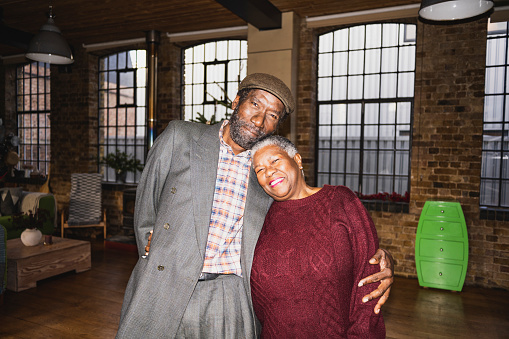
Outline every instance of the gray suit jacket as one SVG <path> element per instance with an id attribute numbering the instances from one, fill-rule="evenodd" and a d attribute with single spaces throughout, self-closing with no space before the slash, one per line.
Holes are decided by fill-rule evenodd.
<path id="1" fill-rule="evenodd" d="M 134 225 L 140 258 L 133 271 L 126 289 L 117 338 L 173 338 L 175 334 L 202 269 L 204 258 L 213 199 L 219 152 L 219 134 L 220 124 L 211 126 L 181 121 L 172 121 L 163 133 L 157 139 L 149 153 L 145 167 L 137 190 Z M 272 201 L 259 186 L 255 175 L 251 169 L 246 202 L 243 229 L 241 260 L 242 271 L 246 292 L 250 297 L 250 273 L 255 246 L 267 211 Z M 148 233 L 152 228 L 154 232 L 148 257 L 143 260 Z"/>

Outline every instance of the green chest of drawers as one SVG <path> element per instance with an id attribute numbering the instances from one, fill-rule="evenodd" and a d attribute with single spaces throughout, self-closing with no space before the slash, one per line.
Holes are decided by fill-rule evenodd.
<path id="1" fill-rule="evenodd" d="M 415 255 L 417 273 L 420 286 L 461 291 L 465 279 L 468 262 L 468 235 L 464 216 L 460 204 L 455 202 L 426 201 L 419 220 L 416 236 Z"/>

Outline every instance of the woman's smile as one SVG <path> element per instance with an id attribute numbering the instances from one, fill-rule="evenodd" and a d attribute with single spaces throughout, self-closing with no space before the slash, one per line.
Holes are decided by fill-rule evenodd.
<path id="1" fill-rule="evenodd" d="M 270 186 L 273 187 L 274 187 L 281 183 L 284 179 L 283 177 L 279 177 L 281 178 L 277 178 L 269 182 Z"/>

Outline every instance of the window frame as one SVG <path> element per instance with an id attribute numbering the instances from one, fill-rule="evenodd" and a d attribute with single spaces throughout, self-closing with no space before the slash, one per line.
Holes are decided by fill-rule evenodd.
<path id="1" fill-rule="evenodd" d="M 27 171 L 38 170 L 40 174 L 48 175 L 51 158 L 51 73 L 50 64 L 36 61 L 17 66 L 16 71 L 16 101 L 17 133 L 19 140 L 18 150 L 19 156 L 19 161 L 16 167 Z M 30 68 L 29 76 L 25 76 L 27 67 Z M 27 80 L 30 88 L 27 92 L 26 84 Z M 35 143 L 33 137 L 36 134 Z M 41 74 L 41 69 L 45 71 Z M 26 103 L 28 98 L 28 108 Z M 23 77 L 19 78 L 22 73 Z M 41 89 L 41 81 L 43 84 Z"/>
<path id="2" fill-rule="evenodd" d="M 181 119 L 188 121 L 192 121 L 206 123 L 217 123 L 225 119 L 228 119 L 231 114 L 231 104 L 235 97 L 237 92 L 238 86 L 243 78 L 247 75 L 247 39 L 218 39 L 192 45 L 182 49 L 181 96 Z M 207 82 L 209 69 L 209 66 L 224 65 L 224 80 L 219 80 L 223 85 L 219 85 L 214 94 L 221 93 L 221 99 L 208 94 L 207 87 L 218 82 L 214 81 Z M 227 44 L 227 57 L 220 57 L 218 60 L 218 44 Z M 230 43 L 238 44 L 238 57 L 230 58 Z M 214 55 L 213 59 L 207 55 L 207 49 L 210 44 L 214 44 Z M 229 64 L 234 62 L 238 62 L 238 72 L 231 72 Z M 201 64 L 203 68 L 201 77 L 202 82 L 198 82 L 196 78 Z M 203 58 L 194 56 L 198 48 L 203 48 Z M 192 53 L 192 60 L 186 60 L 186 53 Z M 186 74 L 186 69 L 190 71 L 190 75 Z M 188 82 L 187 76 L 192 80 Z M 232 81 L 232 76 L 237 78 Z M 199 90 L 200 85 L 204 90 Z M 191 100 L 186 97 L 190 95 Z"/>
<path id="3" fill-rule="evenodd" d="M 408 203 L 411 185 L 411 158 L 415 91 L 416 33 L 410 41 L 406 41 L 410 25 L 415 32 L 417 25 L 409 23 L 391 22 L 393 23 L 371 23 L 349 26 L 323 33 L 318 36 L 317 63 L 317 89 L 316 98 L 317 126 L 315 174 L 315 185 L 320 186 L 324 184 L 340 184 L 348 186 L 347 176 L 357 177 L 357 183 L 354 187 L 350 187 L 361 199 L 370 200 L 377 200 Z M 348 128 L 350 124 L 334 124 L 334 105 L 342 105 L 346 107 L 355 104 L 360 105 L 359 140 L 359 147 L 352 147 L 347 144 L 347 132 L 345 132 L 344 146 L 339 148 L 333 146 L 332 141 L 334 134 L 332 130 L 333 126 Z M 366 139 L 365 130 L 367 126 L 377 126 L 377 160 L 380 156 L 380 151 L 392 151 L 392 172 L 388 175 L 381 174 L 378 169 L 380 161 L 376 161 L 377 170 L 375 174 L 367 173 L 364 169 L 365 143 Z M 399 123 L 396 115 L 391 125 L 394 126 L 393 145 L 392 149 L 381 149 L 380 144 L 380 127 L 388 125 L 381 122 L 381 105 L 392 103 L 397 106 L 403 103 L 409 104 L 408 112 L 409 116 L 403 123 Z M 354 76 L 361 76 L 363 84 L 360 98 L 349 98 L 348 85 L 342 98 L 334 98 L 335 93 L 331 90 L 331 97 L 325 100 L 321 99 L 320 86 L 320 79 L 330 77 L 331 88 L 336 79 L 344 78 L 345 83 L 350 84 L 350 79 Z M 397 58 L 395 71 L 382 71 L 383 67 L 382 62 L 383 49 L 397 48 L 398 57 L 404 47 L 411 46 L 414 52 L 410 70 L 400 69 L 400 62 Z M 320 37 L 343 30 L 347 32 L 348 41 L 346 49 L 337 49 L 333 46 L 321 52 Z M 336 55 L 347 53 L 346 71 L 337 71 L 334 64 L 330 65 L 329 73 L 321 76 L 320 71 L 320 61 L 322 55 L 331 54 L 330 61 L 334 63 Z M 382 96 L 382 78 L 383 74 L 395 74 L 396 79 L 395 90 L 395 95 L 386 97 Z M 383 36 L 383 30 L 386 25 L 398 25 L 397 31 L 398 41 L 395 45 L 384 45 Z M 402 73 L 411 74 L 413 88 L 410 96 L 401 96 L 398 81 Z M 380 25 L 380 40 L 378 46 L 367 48 L 367 34 L 368 26 Z M 372 75 L 379 75 L 378 97 L 366 97 L 366 79 Z M 351 72 L 350 54 L 361 50 L 363 54 L 362 73 Z M 363 43 L 361 48 L 351 48 L 350 39 L 351 30 L 363 27 Z M 366 68 L 366 59 L 367 51 L 379 50 L 377 70 L 368 72 Z M 346 168 L 347 164 L 346 158 L 349 150 L 357 151 L 359 158 L 358 167 L 355 172 L 350 173 Z M 378 104 L 378 122 L 374 124 L 366 123 L 365 117 L 367 105 Z M 405 161 L 406 175 L 398 174 L 395 167 L 397 154 L 402 151 L 408 153 L 408 161 Z M 343 171 L 332 172 L 332 151 L 343 151 Z M 384 177 L 391 177 L 392 192 L 380 192 L 379 180 Z M 376 193 L 364 194 L 365 180 L 370 177 L 374 177 Z M 330 137 L 329 146 L 321 147 L 321 134 L 320 128 L 326 126 L 331 128 L 326 136 Z M 398 147 L 398 132 L 404 132 L 408 136 L 407 147 L 402 149 Z M 322 123 L 321 109 L 326 105 L 330 105 L 330 123 Z M 396 193 L 395 190 L 397 177 L 406 182 L 404 192 Z M 342 181 L 338 183 L 332 181 L 332 175 L 342 175 Z M 322 153 L 327 153 L 325 164 L 321 161 Z M 398 130 L 399 126 L 408 128 Z M 349 116 L 347 107 L 345 115 Z M 334 43 L 336 37 L 331 37 Z M 399 111 L 396 108 L 394 115 Z"/>
<path id="4" fill-rule="evenodd" d="M 117 149 L 130 155 L 137 159 L 144 165 L 148 147 L 147 128 L 147 104 L 146 99 L 147 77 L 147 51 L 143 49 L 129 49 L 105 55 L 99 58 L 98 64 L 98 156 L 99 172 L 103 174 L 103 183 L 114 183 L 118 181 L 114 170 L 102 162 L 102 158 L 107 154 L 114 153 Z M 125 183 L 130 184 L 136 184 L 141 176 L 141 172 L 128 172 Z M 128 102 L 122 102 L 122 92 L 127 93 L 125 97 Z M 131 72 L 132 76 L 123 79 L 122 75 L 129 75 Z M 113 73 L 114 83 L 109 80 Z M 115 62 L 111 63 L 109 58 L 114 58 Z"/>
<path id="5" fill-rule="evenodd" d="M 505 28 L 501 30 L 490 30 L 491 21 L 488 21 L 486 52 L 486 61 L 485 84 L 483 116 L 483 129 L 482 133 L 483 139 L 481 149 L 481 168 L 479 194 L 479 205 L 482 210 L 496 210 L 503 211 L 507 216 L 509 211 L 509 174 L 504 179 L 504 169 L 507 173 L 509 166 L 509 162 L 507 158 L 509 155 L 509 85 L 508 73 L 509 63 L 509 53 L 507 49 L 509 44 L 509 22 L 503 22 L 494 24 L 493 28 L 505 24 Z M 503 91 L 496 92 L 497 88 L 491 88 L 488 90 L 490 80 L 496 81 L 496 73 L 494 78 L 490 76 L 490 71 L 499 68 L 503 68 L 503 83 L 498 85 Z M 496 57 L 494 54 L 496 46 L 491 45 L 491 41 L 502 40 L 503 44 L 502 49 L 504 53 L 501 63 L 490 64 L 489 57 Z M 487 175 L 489 165 L 486 160 L 490 153 L 501 160 L 495 172 L 498 171 L 498 174 L 492 175 Z M 490 104 L 496 106 L 496 102 L 497 97 L 501 97 L 501 111 L 500 118 L 488 117 Z M 497 182 L 491 188 L 496 194 L 495 203 L 490 203 L 486 200 L 487 181 Z M 496 144 L 496 138 L 500 138 L 499 142 L 500 146 L 496 149 L 488 146 Z M 500 126 L 500 128 L 487 128 L 496 126 Z M 494 49 L 490 52 L 490 45 Z M 498 84 L 490 84 L 496 87 Z M 504 197 L 504 185 L 506 188 Z M 495 89 L 495 93 L 490 91 Z M 493 107 L 494 112 L 497 107 Z M 508 147 L 503 145 L 508 143 Z"/>

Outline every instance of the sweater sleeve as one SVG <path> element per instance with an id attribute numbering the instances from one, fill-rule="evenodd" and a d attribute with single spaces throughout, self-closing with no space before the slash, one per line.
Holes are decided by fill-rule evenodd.
<path id="1" fill-rule="evenodd" d="M 333 205 L 339 208 L 335 211 L 339 220 L 347 229 L 352 250 L 353 266 L 353 283 L 351 287 L 351 292 L 349 318 L 348 338 L 385 338 L 385 328 L 382 315 L 374 313 L 374 307 L 376 304 L 377 300 L 372 300 L 366 303 L 362 303 L 362 297 L 368 294 L 377 288 L 379 283 L 372 283 L 358 288 L 358 283 L 361 279 L 379 271 L 379 266 L 375 265 L 369 264 L 369 260 L 376 251 L 379 246 L 377 234 L 375 226 L 370 216 L 360 200 L 348 187 L 338 186 L 334 198 Z"/>

